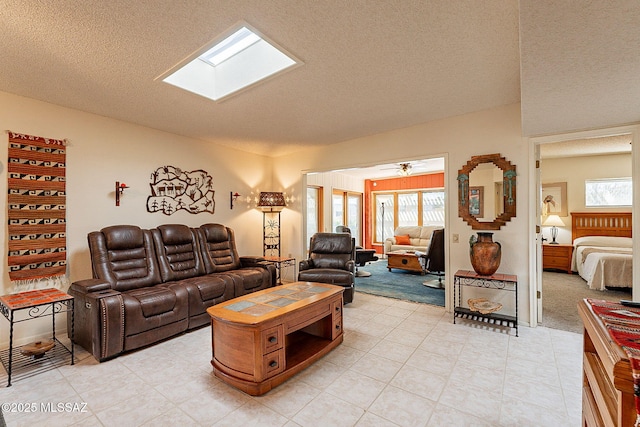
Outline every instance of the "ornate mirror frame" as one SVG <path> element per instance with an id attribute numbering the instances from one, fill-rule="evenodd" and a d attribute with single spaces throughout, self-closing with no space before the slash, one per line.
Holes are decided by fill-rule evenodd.
<path id="1" fill-rule="evenodd" d="M 459 216 L 471 226 L 473 230 L 498 230 L 509 221 L 516 216 L 516 167 L 499 154 L 487 154 L 489 155 L 473 156 L 458 172 L 458 210 Z M 492 221 L 480 221 L 469 212 L 469 177 L 471 172 L 479 165 L 485 163 L 492 163 L 503 171 L 503 185 L 504 211 Z"/>

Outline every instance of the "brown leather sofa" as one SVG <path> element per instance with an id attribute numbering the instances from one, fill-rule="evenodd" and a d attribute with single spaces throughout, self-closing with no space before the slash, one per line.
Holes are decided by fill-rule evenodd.
<path id="1" fill-rule="evenodd" d="M 124 352 L 142 347 L 209 323 L 208 307 L 235 297 L 273 286 L 276 282 L 275 267 L 260 257 L 239 257 L 232 229 L 219 224 L 206 224 L 196 228 L 171 223 L 147 231 L 131 224 L 107 227 L 98 232 L 89 233 L 88 238 L 94 278 L 73 282 L 68 293 L 75 297 L 75 342 L 91 352 L 99 362 L 115 357 Z"/>

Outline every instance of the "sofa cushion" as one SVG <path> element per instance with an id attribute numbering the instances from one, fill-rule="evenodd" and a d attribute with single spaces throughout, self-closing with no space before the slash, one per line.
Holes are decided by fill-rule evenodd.
<path id="1" fill-rule="evenodd" d="M 107 227 L 98 232 L 89 232 L 88 239 L 94 278 L 108 282 L 111 288 L 118 291 L 123 291 L 157 285 L 161 280 L 151 234 L 148 230 L 143 230 L 135 226 L 123 225 Z"/>
<path id="2" fill-rule="evenodd" d="M 177 300 L 175 293 L 165 288 L 157 287 L 147 288 L 130 291 L 128 295 L 136 299 L 141 307 L 143 315 L 147 317 L 155 316 L 172 310 L 175 307 Z"/>
<path id="3" fill-rule="evenodd" d="M 401 245 L 409 245 L 411 244 L 410 240 L 410 236 L 408 234 L 406 235 L 397 235 L 395 236 L 396 242 L 396 244 Z"/>
<path id="4" fill-rule="evenodd" d="M 144 235 L 143 230 L 136 226 L 126 225 L 117 226 L 105 227 L 101 231 L 104 236 L 107 248 L 110 250 L 121 250 L 141 248 L 144 244 Z"/>
<path id="5" fill-rule="evenodd" d="M 174 323 L 184 321 L 184 330 L 186 330 L 189 307 L 187 290 L 183 287 L 169 284 L 131 290 L 122 293 L 124 309 L 124 333 L 126 337 L 153 330 Z M 152 339 L 149 343 L 156 341 Z"/>
<path id="6" fill-rule="evenodd" d="M 199 227 L 198 231 L 205 269 L 206 273 L 221 272 L 237 269 L 241 267 L 240 259 L 235 247 L 235 237 L 232 230 L 220 224 L 204 224 Z"/>
<path id="7" fill-rule="evenodd" d="M 176 224 L 160 225 L 155 229 L 151 230 L 158 258 L 158 262 L 162 279 L 165 282 L 191 278 L 204 274 L 204 269 L 199 252 L 199 246 L 196 236 L 188 226 Z"/>
<path id="8" fill-rule="evenodd" d="M 349 270 L 328 268 L 316 269 L 312 268 L 312 269 L 301 271 L 298 276 L 298 280 L 301 281 L 317 282 L 333 284 L 345 286 L 350 286 L 353 281 L 353 274 Z"/>

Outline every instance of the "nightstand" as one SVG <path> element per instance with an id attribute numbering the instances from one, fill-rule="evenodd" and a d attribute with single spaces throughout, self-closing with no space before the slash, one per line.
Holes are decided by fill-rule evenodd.
<path id="1" fill-rule="evenodd" d="M 570 244 L 543 244 L 542 248 L 543 252 L 543 269 L 565 270 L 568 274 L 572 274 L 571 265 L 573 246 Z"/>

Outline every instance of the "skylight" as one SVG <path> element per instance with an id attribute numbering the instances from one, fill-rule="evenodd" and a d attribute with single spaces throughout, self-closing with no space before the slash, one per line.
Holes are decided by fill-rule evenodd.
<path id="1" fill-rule="evenodd" d="M 225 39 L 203 54 L 198 57 L 214 66 L 216 66 L 254 44 L 262 39 L 246 27 L 242 27 L 232 35 Z"/>
<path id="2" fill-rule="evenodd" d="M 235 93 L 297 65 L 302 65 L 300 61 L 280 48 L 275 47 L 273 43 L 269 42 L 245 25 L 212 46 L 205 46 L 204 52 L 188 59 L 186 64 L 178 68 L 174 68 L 160 77 L 165 82 L 216 101 Z"/>

